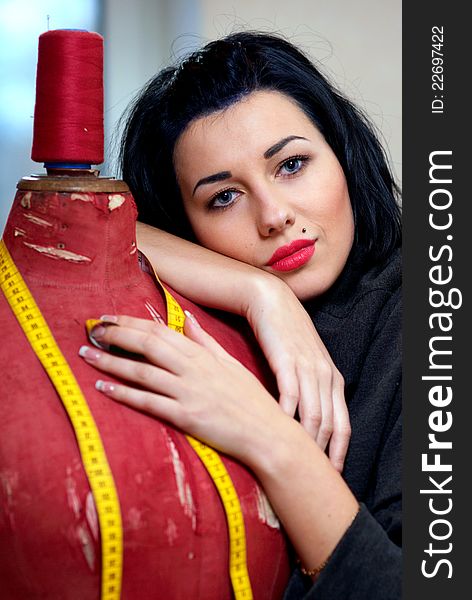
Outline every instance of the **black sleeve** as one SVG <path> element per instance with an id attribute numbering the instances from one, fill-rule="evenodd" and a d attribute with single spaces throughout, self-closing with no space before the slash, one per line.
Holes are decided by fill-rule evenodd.
<path id="1" fill-rule="evenodd" d="M 315 584 L 311 584 L 309 579 L 303 576 L 298 569 L 293 574 L 284 596 L 286 600 L 304 599 L 305 600 L 398 600 L 401 596 L 401 549 L 390 540 L 386 532 L 362 503 L 360 512 L 336 548 L 329 562 L 318 578 Z"/>
<path id="2" fill-rule="evenodd" d="M 328 563 L 314 583 L 296 568 L 285 593 L 283 600 L 399 600 L 401 596 L 402 570 L 401 537 L 401 452 L 402 430 L 401 401 L 401 305 L 393 297 L 381 319 L 365 360 L 356 392 L 361 418 L 356 425 L 362 442 L 358 445 L 369 450 L 367 454 L 373 457 L 369 469 L 368 482 L 360 498 L 361 506 L 359 513 L 336 547 Z M 356 457 L 358 471 L 362 460 L 362 451 Z"/>

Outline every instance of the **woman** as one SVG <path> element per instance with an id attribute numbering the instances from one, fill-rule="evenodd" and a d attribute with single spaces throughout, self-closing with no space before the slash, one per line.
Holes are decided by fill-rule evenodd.
<path id="1" fill-rule="evenodd" d="M 102 370 L 130 381 L 128 386 L 101 381 L 97 385 L 106 395 L 166 420 L 247 464 L 259 478 L 301 561 L 287 589 L 286 598 L 400 598 L 400 565 L 401 503 L 400 220 L 394 186 L 382 149 L 367 122 L 348 101 L 339 95 L 301 52 L 279 37 L 242 32 L 208 45 L 177 68 L 166 69 L 150 82 L 134 106 L 126 128 L 122 157 L 123 174 L 139 206 L 140 219 L 238 261 L 192 249 L 164 234 L 144 249 L 158 248 L 153 259 L 164 279 L 177 288 L 191 285 L 196 300 L 247 315 L 281 383 L 285 372 L 267 328 L 257 326 L 265 305 L 257 295 L 253 306 L 238 306 L 237 290 L 257 272 L 260 282 L 277 281 L 301 300 L 345 381 L 345 391 L 353 433 L 341 477 L 342 450 L 331 464 L 323 451 L 330 435 L 315 428 L 316 443 L 298 422 L 280 410 L 260 384 L 209 337 L 189 314 L 185 338 L 163 327 L 127 317 L 112 317 L 121 327 L 99 327 L 94 334 L 99 341 L 144 354 L 149 366 L 97 352 L 90 362 Z M 326 382 L 296 363 L 296 384 L 285 383 L 288 397 L 298 384 L 302 400 Z M 331 388 L 318 392 L 318 412 L 340 411 L 340 379 L 330 373 Z M 176 254 L 183 263 L 196 260 L 200 281 L 192 281 L 176 265 Z M 287 329 L 296 310 L 290 298 Z M 286 413 L 294 412 L 294 402 L 284 400 Z M 150 230 L 142 230 L 142 239 L 151 240 Z M 297 329 L 304 321 L 297 312 Z"/>

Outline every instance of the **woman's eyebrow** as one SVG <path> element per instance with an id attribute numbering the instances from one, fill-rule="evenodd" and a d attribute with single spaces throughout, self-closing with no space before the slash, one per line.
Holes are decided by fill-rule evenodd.
<path id="1" fill-rule="evenodd" d="M 272 146 L 267 150 L 265 151 L 263 155 L 265 159 L 269 159 L 277 153 L 291 141 L 297 139 L 309 141 L 305 138 L 301 136 L 292 135 L 284 138 L 279 141 Z"/>
<path id="2" fill-rule="evenodd" d="M 231 172 L 227 171 L 223 171 L 218 173 L 205 177 L 199 180 L 193 189 L 192 196 L 194 195 L 197 188 L 202 185 L 209 184 L 217 182 L 228 179 L 232 176 Z"/>

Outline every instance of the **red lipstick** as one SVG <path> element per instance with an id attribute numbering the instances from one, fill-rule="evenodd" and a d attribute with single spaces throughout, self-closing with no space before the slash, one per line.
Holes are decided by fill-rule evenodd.
<path id="1" fill-rule="evenodd" d="M 313 255 L 315 250 L 315 240 L 303 239 L 299 239 L 277 249 L 269 260 L 266 265 L 277 271 L 291 271 L 299 268 L 308 262 Z"/>

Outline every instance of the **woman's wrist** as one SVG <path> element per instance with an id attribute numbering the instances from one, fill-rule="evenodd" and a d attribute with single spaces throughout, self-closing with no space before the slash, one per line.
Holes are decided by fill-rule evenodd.
<path id="1" fill-rule="evenodd" d="M 289 417 L 281 428 L 275 431 L 270 447 L 265 441 L 263 449 L 257 447 L 258 458 L 254 460 L 251 467 L 259 480 L 293 544 L 303 566 L 310 571 L 318 570 L 326 563 L 358 512 L 358 503 L 339 473 L 334 468 L 325 454 L 299 424 Z"/>
<path id="2" fill-rule="evenodd" d="M 324 454 L 298 422 L 278 408 L 278 414 L 266 431 L 260 432 L 257 438 L 253 436 L 252 447 L 245 461 L 263 485 L 270 485 L 273 480 L 281 481 L 287 475 L 293 473 L 293 469 L 297 467 L 300 453 L 304 454 L 309 453 L 313 461 L 322 460 L 327 460 Z"/>
<path id="3" fill-rule="evenodd" d="M 293 294 L 287 284 L 277 277 L 260 269 L 254 269 L 254 272 L 248 274 L 247 286 L 243 292 L 241 315 L 247 319 L 254 331 L 256 329 L 257 321 L 261 316 L 261 312 L 269 310 L 272 304 L 279 307 L 283 306 L 283 300 L 287 293 Z"/>

